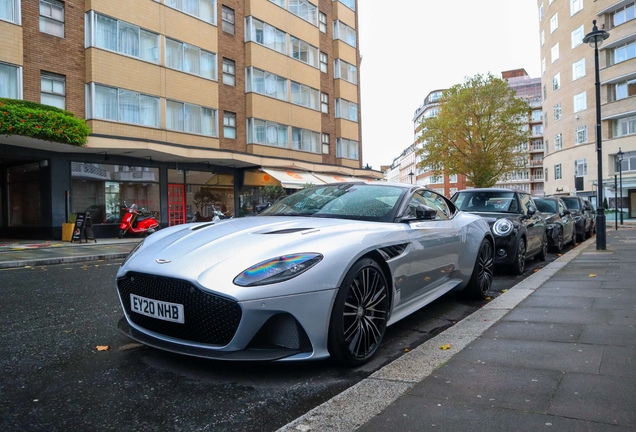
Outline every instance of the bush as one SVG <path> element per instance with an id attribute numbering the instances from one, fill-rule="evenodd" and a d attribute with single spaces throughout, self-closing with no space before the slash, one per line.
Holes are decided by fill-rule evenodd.
<path id="1" fill-rule="evenodd" d="M 70 112 L 49 106 L 27 101 L 8 99 L 2 98 L 0 102 L 0 134 L 7 135 L 20 135 L 55 142 L 63 143 L 81 147 L 85 145 L 90 131 L 84 120 L 75 118 Z"/>

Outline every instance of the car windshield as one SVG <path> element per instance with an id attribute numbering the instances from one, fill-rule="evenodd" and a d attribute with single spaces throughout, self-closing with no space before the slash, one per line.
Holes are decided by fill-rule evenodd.
<path id="1" fill-rule="evenodd" d="M 562 199 L 565 203 L 569 210 L 570 209 L 576 210 L 580 209 L 580 204 L 578 199 L 574 198 L 562 197 Z"/>
<path id="2" fill-rule="evenodd" d="M 384 222 L 392 220 L 395 209 L 405 191 L 403 188 L 385 185 L 378 185 L 346 183 L 342 184 L 332 184 L 308 188 L 299 191 L 278 201 L 262 212 L 260 216 L 292 216 L 325 217 Z"/>
<path id="3" fill-rule="evenodd" d="M 519 213 L 519 207 L 514 192 L 496 191 L 477 191 L 472 191 L 460 192 L 451 199 L 460 210 L 470 212 L 494 212 Z"/>
<path id="4" fill-rule="evenodd" d="M 539 211 L 543 213 L 557 213 L 556 204 L 556 202 L 551 200 L 535 199 L 535 203 L 538 210 Z"/>

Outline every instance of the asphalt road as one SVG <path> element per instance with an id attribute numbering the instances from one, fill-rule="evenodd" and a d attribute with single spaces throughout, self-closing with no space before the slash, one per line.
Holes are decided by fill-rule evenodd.
<path id="1" fill-rule="evenodd" d="M 0 431 L 100 431 L 104 430 L 133 431 L 273 431 L 284 425 L 366 377 L 376 370 L 467 316 L 487 302 L 466 301 L 450 293 L 388 329 L 385 340 L 376 358 L 359 369 L 344 369 L 326 361 L 302 363 L 229 363 L 185 357 L 152 349 L 133 343 L 117 331 L 116 324 L 122 315 L 113 280 L 120 261 L 106 261 L 94 263 L 0 270 L 0 320 L 2 324 L 0 360 L 2 371 L 0 382 Z M 523 276 L 497 274 L 492 292 L 493 298 L 557 257 L 551 253 L 546 264 L 530 260 Z M 97 346 L 109 348 L 100 352 Z"/>

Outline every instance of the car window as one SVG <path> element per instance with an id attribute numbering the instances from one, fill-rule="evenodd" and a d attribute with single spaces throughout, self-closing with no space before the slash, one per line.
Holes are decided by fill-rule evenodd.
<path id="1" fill-rule="evenodd" d="M 580 203 L 578 198 L 574 197 L 565 197 L 561 199 L 565 202 L 565 203 L 569 210 L 579 210 L 580 208 Z"/>
<path id="2" fill-rule="evenodd" d="M 432 191 L 426 190 L 416 192 L 413 197 L 419 196 L 424 205 L 437 210 L 437 214 L 434 220 L 444 220 L 448 219 L 452 216 L 451 211 L 446 201 L 443 197 L 436 193 Z"/>
<path id="3" fill-rule="evenodd" d="M 543 213 L 557 213 L 556 206 L 555 202 L 551 200 L 546 200 L 538 199 L 534 201 L 538 210 L 539 211 Z"/>
<path id="4" fill-rule="evenodd" d="M 453 196 L 453 203 L 461 210 L 471 212 L 501 212 L 518 213 L 519 210 L 517 201 L 513 192 L 501 191 L 491 191 L 475 190 L 466 192 L 459 193 Z"/>

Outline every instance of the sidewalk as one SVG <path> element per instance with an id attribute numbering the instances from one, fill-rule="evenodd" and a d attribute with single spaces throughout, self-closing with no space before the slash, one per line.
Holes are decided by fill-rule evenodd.
<path id="1" fill-rule="evenodd" d="M 29 266 L 38 266 L 87 261 L 124 258 L 141 239 L 137 238 L 126 238 L 122 239 L 108 238 L 106 239 L 97 239 L 97 243 L 93 241 L 78 243 L 74 242 L 27 240 L 12 240 L 0 239 L 0 269 L 13 268 Z"/>
<path id="2" fill-rule="evenodd" d="M 381 369 L 366 379 L 285 426 L 280 431 L 358 431 L 362 432 L 457 431 L 485 432 L 502 431 L 636 431 L 636 230 L 631 224 L 618 230 L 607 229 L 607 251 L 596 251 L 594 236 L 531 276 L 459 323 Z"/>

